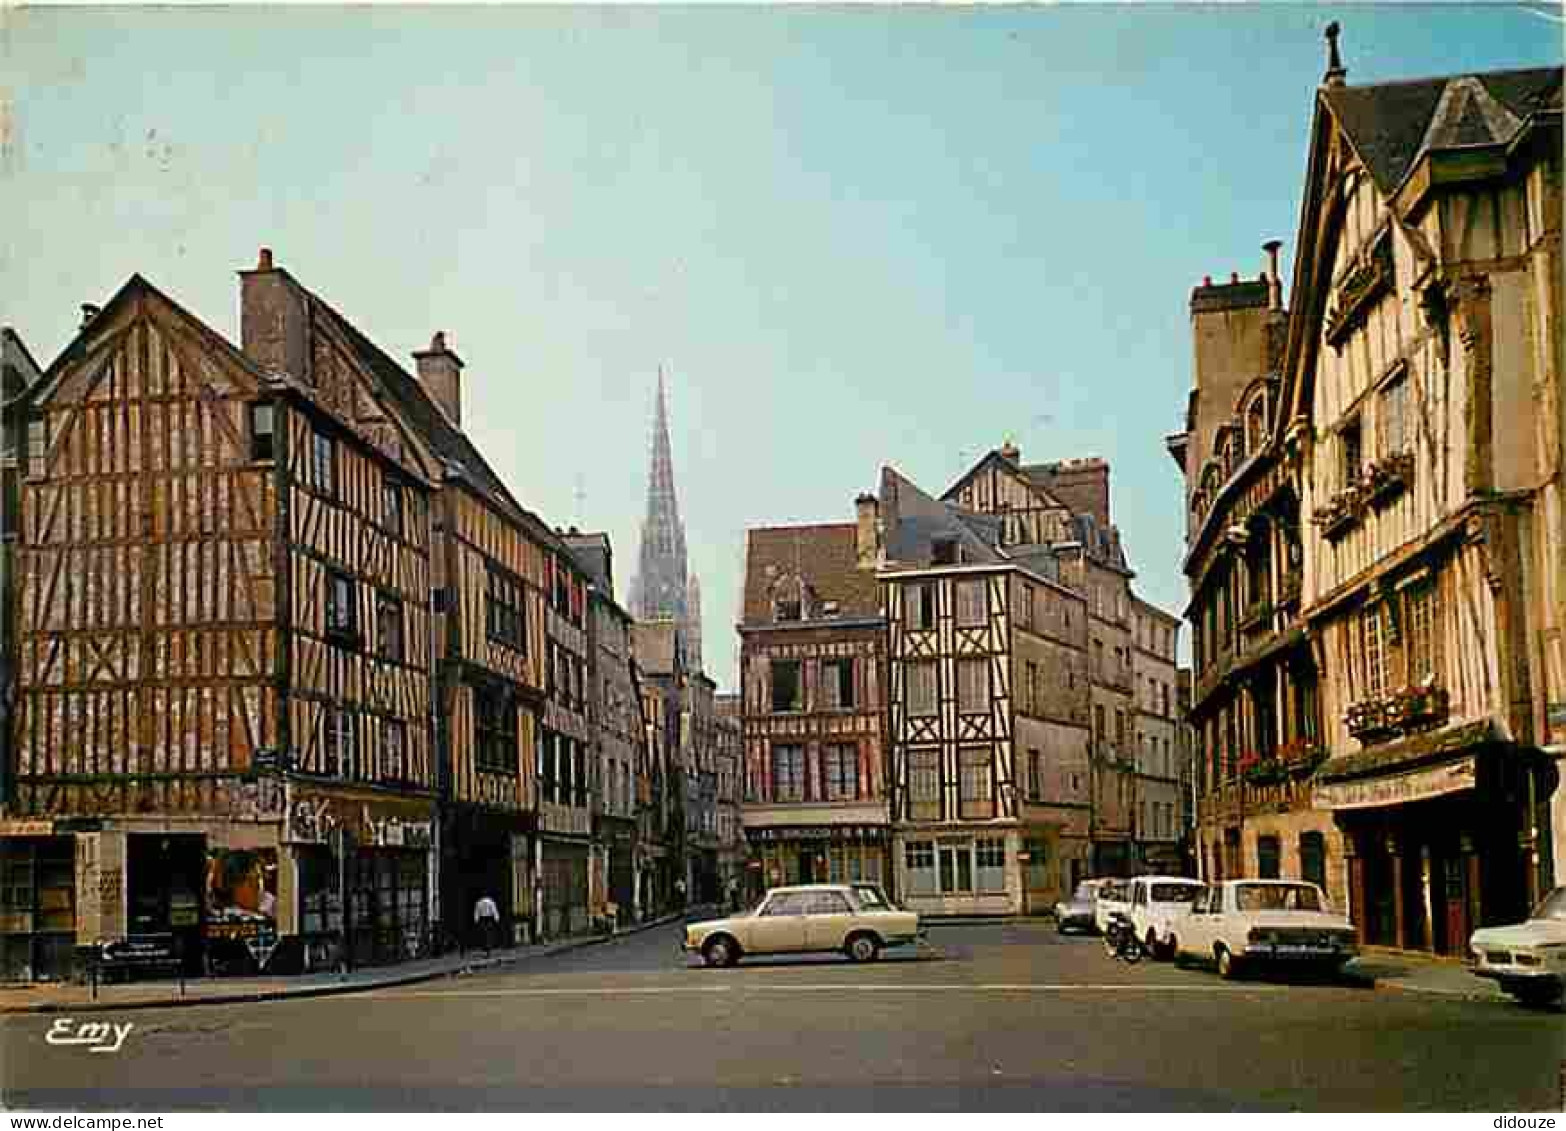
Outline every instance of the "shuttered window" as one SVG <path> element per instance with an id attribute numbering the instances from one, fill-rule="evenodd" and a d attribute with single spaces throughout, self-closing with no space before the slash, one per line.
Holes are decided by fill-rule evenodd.
<path id="1" fill-rule="evenodd" d="M 909 818 L 917 820 L 938 820 L 942 817 L 939 751 L 935 749 L 912 749 L 908 753 Z"/>

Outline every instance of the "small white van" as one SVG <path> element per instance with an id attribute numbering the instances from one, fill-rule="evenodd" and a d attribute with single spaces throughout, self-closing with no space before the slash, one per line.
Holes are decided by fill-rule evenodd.
<path id="1" fill-rule="evenodd" d="M 1167 876 L 1141 876 L 1130 881 L 1129 914 L 1137 936 L 1142 940 L 1147 951 L 1155 957 L 1166 959 L 1173 957 L 1173 921 L 1188 912 L 1197 895 L 1206 888 L 1202 882 L 1188 878 Z"/>

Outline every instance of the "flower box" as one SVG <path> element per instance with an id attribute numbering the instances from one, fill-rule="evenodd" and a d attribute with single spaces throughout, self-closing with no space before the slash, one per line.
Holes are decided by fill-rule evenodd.
<path id="1" fill-rule="evenodd" d="M 1396 725 L 1389 716 L 1387 700 L 1378 697 L 1351 704 L 1344 713 L 1344 720 L 1350 735 L 1362 741 L 1373 741 L 1396 733 Z"/>
<path id="2" fill-rule="evenodd" d="M 1413 480 L 1414 459 L 1411 453 L 1402 452 L 1387 456 L 1368 465 L 1362 478 L 1361 489 L 1366 502 L 1373 506 L 1382 506 L 1410 487 Z"/>
<path id="3" fill-rule="evenodd" d="M 1364 510 L 1364 500 L 1359 486 L 1352 486 L 1334 495 L 1328 503 L 1314 512 L 1313 521 L 1322 528 L 1323 536 L 1331 540 L 1339 539 L 1357 524 Z"/>
<path id="4" fill-rule="evenodd" d="M 1433 685 L 1400 689 L 1388 698 L 1386 710 L 1389 722 L 1404 731 L 1428 724 L 1443 721 L 1447 716 L 1449 708 L 1449 695 L 1445 688 Z"/>

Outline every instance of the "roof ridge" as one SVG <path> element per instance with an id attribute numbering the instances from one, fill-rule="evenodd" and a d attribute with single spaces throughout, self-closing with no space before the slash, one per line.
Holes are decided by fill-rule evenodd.
<path id="1" fill-rule="evenodd" d="M 1541 66 L 1506 68 L 1483 71 L 1460 71 L 1367 83 L 1349 84 L 1339 87 L 1330 88 L 1325 92 L 1330 94 L 1342 92 L 1369 91 L 1442 82 L 1449 82 L 1462 79 L 1480 79 L 1536 73 L 1562 72 L 1562 63 Z"/>

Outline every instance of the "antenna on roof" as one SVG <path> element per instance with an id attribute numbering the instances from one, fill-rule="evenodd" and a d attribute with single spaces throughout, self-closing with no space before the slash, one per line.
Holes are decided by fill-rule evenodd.
<path id="1" fill-rule="evenodd" d="M 586 497 L 585 484 L 585 476 L 579 472 L 576 476 L 574 495 L 576 510 L 577 524 L 585 526 L 585 501 Z"/>

